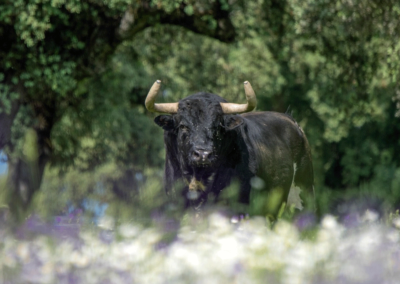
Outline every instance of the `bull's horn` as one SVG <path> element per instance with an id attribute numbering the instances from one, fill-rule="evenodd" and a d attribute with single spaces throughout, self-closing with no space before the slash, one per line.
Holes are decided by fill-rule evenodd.
<path id="1" fill-rule="evenodd" d="M 247 102 L 247 104 L 224 103 L 220 103 L 221 106 L 224 114 L 229 114 L 242 113 L 249 112 L 255 109 L 256 105 L 257 105 L 257 101 L 255 93 L 251 85 L 248 81 L 244 81 L 244 86 Z"/>
<path id="2" fill-rule="evenodd" d="M 173 114 L 177 113 L 178 109 L 178 103 L 168 103 L 156 104 L 155 101 L 161 85 L 161 81 L 157 80 L 153 85 L 150 90 L 146 98 L 145 103 L 146 108 L 151 112 L 156 112 Z"/>

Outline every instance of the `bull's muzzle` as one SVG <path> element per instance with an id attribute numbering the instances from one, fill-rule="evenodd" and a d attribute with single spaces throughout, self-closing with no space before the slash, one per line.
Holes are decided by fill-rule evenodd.
<path id="1" fill-rule="evenodd" d="M 209 165 L 212 163 L 213 157 L 214 156 L 212 151 L 210 150 L 206 150 L 198 148 L 194 148 L 191 155 L 191 160 L 194 164 L 198 165 L 202 165 L 204 166 Z"/>

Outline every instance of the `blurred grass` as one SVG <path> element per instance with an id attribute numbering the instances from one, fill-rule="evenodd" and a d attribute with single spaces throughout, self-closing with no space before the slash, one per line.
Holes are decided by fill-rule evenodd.
<path id="1" fill-rule="evenodd" d="M 44 178 L 41 190 L 35 196 L 29 212 L 38 214 L 46 220 L 50 220 L 59 215 L 68 215 L 68 211 L 72 208 L 83 210 L 89 219 L 95 216 L 93 209 L 83 209 L 83 200 L 92 200 L 99 205 L 106 204 L 107 208 L 105 214 L 120 223 L 129 222 L 139 222 L 145 224 L 150 224 L 152 215 L 164 215 L 178 220 L 185 214 L 183 200 L 178 191 L 173 198 L 168 198 L 162 188 L 162 172 L 158 169 L 148 169 L 142 173 L 141 181 L 137 183 L 136 187 L 128 187 L 130 199 L 123 199 L 115 195 L 112 189 L 114 182 L 121 177 L 115 165 L 106 165 L 93 172 L 68 171 L 61 173 L 55 169 L 47 169 Z M 351 214 L 361 215 L 368 209 L 378 213 L 382 217 L 387 219 L 396 211 L 396 207 L 393 203 L 394 196 L 387 193 L 375 180 L 362 186 L 339 191 L 324 187 L 316 187 L 317 219 L 329 213 L 342 219 Z M 269 195 L 261 196 L 256 189 L 253 189 L 251 205 L 246 206 L 237 202 L 239 184 L 234 182 L 221 192 L 218 203 L 214 205 L 213 200 L 209 200 L 206 211 L 214 206 L 232 215 L 236 213 L 264 216 L 265 217 L 269 214 L 264 206 L 272 202 Z M 300 211 L 287 209 L 281 213 L 282 218 L 293 222 Z M 5 190 L 0 190 L 0 204 L 7 204 Z M 0 185 L 5 186 L 6 176 L 2 175 L 0 179 Z"/>

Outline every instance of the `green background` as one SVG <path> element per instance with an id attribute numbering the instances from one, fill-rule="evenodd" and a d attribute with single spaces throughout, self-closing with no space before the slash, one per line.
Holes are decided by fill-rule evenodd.
<path id="1" fill-rule="evenodd" d="M 64 214 L 70 206 L 80 207 L 87 198 L 109 206 L 107 213 L 128 218 L 144 217 L 157 208 L 165 208 L 168 203 L 161 186 L 164 152 L 161 130 L 152 122 L 155 115 L 146 111 L 143 102 L 151 85 L 157 78 L 163 81 L 163 101 L 176 101 L 198 91 L 213 92 L 233 102 L 244 101 L 243 81 L 249 80 L 257 94 L 259 110 L 285 112 L 289 105 L 293 116 L 305 131 L 311 145 L 315 171 L 315 184 L 319 213 L 335 212 L 336 203 L 354 199 L 380 204 L 383 209 L 392 211 L 398 208 L 400 200 L 400 74 L 400 3 L 396 1 L 259 0 L 255 1 L 225 0 L 160 0 L 144 1 L 122 0 L 5 0 L 0 5 L 0 148 L 7 154 L 8 174 L 0 178 L 0 202 L 19 215 L 34 211 L 46 216 Z M 233 203 L 230 190 L 223 198 L 223 204 Z"/>

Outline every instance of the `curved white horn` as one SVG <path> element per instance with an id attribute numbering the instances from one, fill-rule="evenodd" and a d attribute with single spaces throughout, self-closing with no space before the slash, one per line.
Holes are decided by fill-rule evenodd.
<path id="1" fill-rule="evenodd" d="M 177 113 L 178 109 L 178 104 L 177 102 L 173 103 L 162 103 L 156 104 L 155 101 L 156 98 L 158 93 L 161 86 L 161 82 L 160 80 L 156 80 L 156 82 L 152 85 L 151 89 L 150 89 L 145 101 L 145 105 L 147 109 L 148 110 L 152 112 L 156 112 L 173 114 Z"/>
<path id="2" fill-rule="evenodd" d="M 257 104 L 257 101 L 255 93 L 251 85 L 248 81 L 244 81 L 244 86 L 247 102 L 246 104 L 225 103 L 220 103 L 221 106 L 224 114 L 232 114 L 249 112 L 255 109 Z"/>

